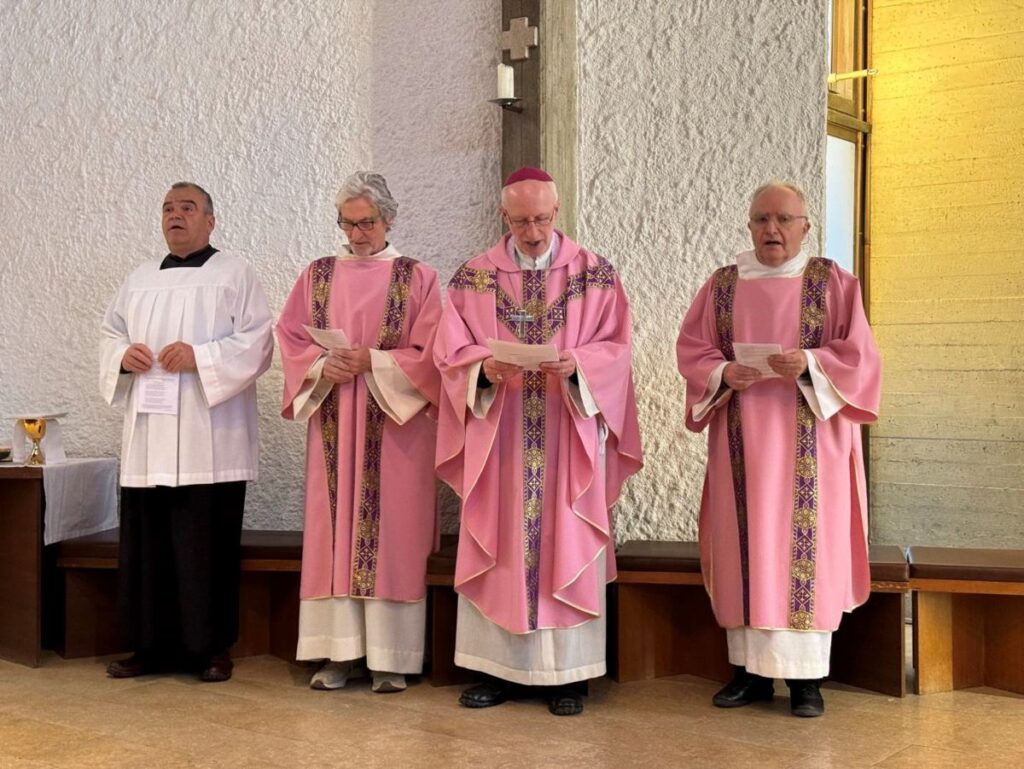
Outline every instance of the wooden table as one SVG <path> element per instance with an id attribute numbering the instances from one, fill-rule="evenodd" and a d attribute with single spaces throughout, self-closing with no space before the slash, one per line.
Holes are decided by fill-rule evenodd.
<path id="1" fill-rule="evenodd" d="M 44 619 L 44 599 L 47 592 L 56 589 L 53 559 L 43 552 L 43 515 L 44 511 L 43 472 L 41 467 L 0 465 L 0 658 L 35 667 L 39 665 L 44 644 L 44 633 L 50 630 L 49 616 Z"/>
<path id="2" fill-rule="evenodd" d="M 40 664 L 43 649 L 60 649 L 63 636 L 63 583 L 56 570 L 56 548 L 45 543 L 116 524 L 116 461 L 108 458 L 71 458 L 66 462 L 44 467 L 5 463 L 0 464 L 0 658 L 35 667 Z M 55 496 L 47 503 L 47 489 Z M 87 485 L 88 491 L 82 491 L 82 483 Z"/>

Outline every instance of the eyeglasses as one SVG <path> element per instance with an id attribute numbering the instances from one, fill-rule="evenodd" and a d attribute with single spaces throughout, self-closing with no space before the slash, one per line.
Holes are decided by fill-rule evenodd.
<path id="1" fill-rule="evenodd" d="M 797 220 L 802 219 L 807 220 L 808 216 L 783 214 L 776 215 L 760 214 L 750 218 L 749 223 L 752 227 L 761 228 L 766 227 L 773 218 L 779 226 L 783 228 L 789 227 Z"/>
<path id="2" fill-rule="evenodd" d="M 340 216 L 336 222 L 342 230 L 348 233 L 357 228 L 361 231 L 366 232 L 371 231 L 380 219 L 379 217 L 366 219 L 354 222 L 342 219 Z"/>
<path id="3" fill-rule="evenodd" d="M 533 225 L 541 229 L 545 228 L 551 224 L 555 216 L 554 211 L 550 215 L 535 217 L 531 219 L 513 219 L 506 214 L 506 218 L 511 228 L 518 230 L 524 230 Z"/>

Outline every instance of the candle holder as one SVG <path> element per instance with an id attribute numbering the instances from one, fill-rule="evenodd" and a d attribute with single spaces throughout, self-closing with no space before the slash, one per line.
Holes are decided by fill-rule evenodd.
<path id="1" fill-rule="evenodd" d="M 519 97 L 507 97 L 488 100 L 490 103 L 498 105 L 504 110 L 519 113 L 523 113 L 523 107 L 519 105 L 523 100 Z"/>

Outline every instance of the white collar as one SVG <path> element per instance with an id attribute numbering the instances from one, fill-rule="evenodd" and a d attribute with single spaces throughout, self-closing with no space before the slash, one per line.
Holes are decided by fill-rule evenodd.
<path id="1" fill-rule="evenodd" d="M 391 244 L 387 243 L 384 249 L 374 254 L 364 257 L 359 256 L 353 253 L 349 244 L 345 243 L 340 246 L 337 256 L 342 259 L 351 260 L 357 260 L 361 259 L 372 260 L 389 260 L 401 256 L 400 252 Z"/>
<path id="2" fill-rule="evenodd" d="M 801 250 L 798 254 L 777 266 L 764 265 L 757 259 L 754 250 L 750 250 L 737 253 L 736 260 L 740 279 L 780 278 L 801 276 L 810 257 Z"/>
<path id="3" fill-rule="evenodd" d="M 507 254 L 521 270 L 543 270 L 548 268 L 557 257 L 560 241 L 557 233 L 553 232 L 549 247 L 545 252 L 534 259 L 522 253 L 515 244 L 514 237 L 509 237 L 507 247 Z"/>

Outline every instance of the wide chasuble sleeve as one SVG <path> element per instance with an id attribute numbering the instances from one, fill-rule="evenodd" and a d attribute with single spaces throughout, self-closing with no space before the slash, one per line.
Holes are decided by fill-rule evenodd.
<path id="1" fill-rule="evenodd" d="M 597 616 L 605 582 L 615 576 L 611 510 L 626 478 L 643 466 L 631 371 L 630 310 L 620 281 L 611 264 L 562 236 L 560 251 L 550 269 L 521 271 L 506 255 L 505 241 L 463 265 L 451 279 L 434 355 L 442 376 L 437 465 L 439 475 L 463 500 L 455 587 L 490 620 L 514 634 L 538 629 L 573 627 Z M 496 385 L 493 401 L 483 417 L 474 417 L 467 405 L 469 371 L 491 354 L 485 343 L 490 338 L 529 343 L 553 343 L 561 351 L 571 351 L 601 413 L 587 418 L 570 402 L 567 380 L 534 371 Z M 606 569 L 598 569 L 600 554 L 606 553 Z M 607 428 L 607 442 L 602 446 L 602 424 Z"/>
<path id="2" fill-rule="evenodd" d="M 440 381 L 431 355 L 440 315 L 440 299 L 436 273 L 422 263 L 403 257 L 395 259 L 341 259 L 329 257 L 313 262 L 297 280 L 283 310 L 277 329 L 285 376 L 282 414 L 287 418 L 308 418 L 307 434 L 305 521 L 301 595 L 303 599 L 334 596 L 405 601 L 421 600 L 425 595 L 426 558 L 434 547 L 438 531 L 433 456 L 436 433 L 436 410 Z M 380 404 L 368 384 L 369 373 L 346 384 L 332 386 L 322 378 L 323 351 L 302 326 L 343 329 L 352 344 L 366 346 L 389 357 L 395 380 L 408 398 L 423 405 L 399 424 L 390 406 Z M 320 393 L 308 414 L 295 414 L 296 395 L 309 392 L 311 383 Z M 385 382 L 377 394 L 393 392 Z"/>
<path id="3" fill-rule="evenodd" d="M 870 588 L 867 554 L 867 501 L 859 424 L 875 419 L 880 396 L 880 359 L 865 317 L 857 279 L 826 259 L 811 258 L 802 276 L 738 280 L 735 266 L 719 269 L 697 294 L 685 318 L 677 342 L 678 367 L 686 382 L 686 426 L 696 432 L 708 427 L 708 464 L 699 522 L 703 576 L 719 623 L 726 628 L 748 626 L 767 629 L 836 630 L 843 613 L 866 601 Z M 781 344 L 784 349 L 807 349 L 828 381 L 822 385 L 839 396 L 844 406 L 826 421 L 816 418 L 796 383 L 779 378 L 762 380 L 743 392 L 716 392 L 723 362 L 733 360 L 732 341 Z M 713 395 L 710 409 L 693 411 Z"/>

